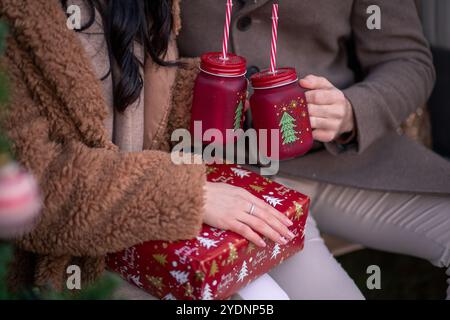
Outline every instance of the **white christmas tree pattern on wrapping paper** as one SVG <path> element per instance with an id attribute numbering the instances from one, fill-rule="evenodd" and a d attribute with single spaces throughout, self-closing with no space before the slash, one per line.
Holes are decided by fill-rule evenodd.
<path id="1" fill-rule="evenodd" d="M 237 280 L 238 282 L 242 282 L 247 275 L 248 277 L 248 270 L 246 261 L 244 261 L 241 269 L 238 276 L 238 280 Z"/>
<path id="2" fill-rule="evenodd" d="M 279 254 L 281 253 L 279 244 L 275 244 L 275 245 L 272 252 L 271 259 L 276 259 Z"/>
<path id="3" fill-rule="evenodd" d="M 128 281 L 132 281 L 137 287 L 142 288 L 143 286 L 143 285 L 140 280 L 140 276 L 138 275 L 136 275 L 132 276 L 132 275 L 128 277 Z"/>
<path id="4" fill-rule="evenodd" d="M 249 177 L 250 173 L 249 171 L 239 168 L 233 168 L 235 167 L 231 168 L 231 171 L 237 176 L 241 178 L 248 177 Z"/>
<path id="5" fill-rule="evenodd" d="M 163 300 L 178 300 L 170 293 L 168 294 L 161 299 Z"/>
<path id="6" fill-rule="evenodd" d="M 206 249 L 211 249 L 213 247 L 217 247 L 218 240 L 215 240 L 199 236 L 198 235 L 197 239 L 203 247 L 208 248 Z"/>
<path id="7" fill-rule="evenodd" d="M 283 200 L 269 195 L 264 195 L 263 197 L 266 201 L 267 202 L 274 207 L 278 206 L 276 205 L 281 205 Z"/>
<path id="8" fill-rule="evenodd" d="M 186 283 L 187 281 L 188 283 L 189 272 L 185 271 L 172 270 L 174 271 L 170 271 L 170 273 L 176 280 L 181 285 Z"/>
<path id="9" fill-rule="evenodd" d="M 202 300 L 213 300 L 212 291 L 209 285 L 210 284 L 206 284 L 203 290 L 202 295 Z"/>

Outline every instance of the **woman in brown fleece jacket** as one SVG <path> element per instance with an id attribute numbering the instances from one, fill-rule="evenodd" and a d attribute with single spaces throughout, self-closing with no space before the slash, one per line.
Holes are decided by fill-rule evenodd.
<path id="1" fill-rule="evenodd" d="M 202 223 L 238 232 L 260 245 L 265 245 L 255 230 L 280 243 L 290 237 L 287 219 L 268 205 L 242 190 L 225 185 L 205 183 L 204 165 L 176 165 L 171 162 L 169 137 L 174 128 L 187 127 L 193 82 L 196 73 L 195 60 L 185 60 L 186 68 L 167 66 L 177 59 L 175 36 L 179 28 L 179 1 L 120 1 L 0 0 L 0 15 L 9 23 L 10 33 L 2 66 L 9 74 L 11 85 L 10 108 L 3 124 L 13 144 L 17 159 L 38 178 L 44 201 L 42 214 L 33 231 L 19 239 L 10 281 L 14 289 L 31 285 L 63 288 L 67 266 L 73 264 L 80 266 L 84 282 L 94 280 L 104 269 L 104 255 L 142 242 L 155 239 L 172 240 L 191 238 L 196 235 Z M 69 4 L 78 4 L 82 10 L 83 30 L 75 32 L 67 28 L 65 10 Z M 256 207 L 254 216 L 247 213 L 253 203 Z"/>

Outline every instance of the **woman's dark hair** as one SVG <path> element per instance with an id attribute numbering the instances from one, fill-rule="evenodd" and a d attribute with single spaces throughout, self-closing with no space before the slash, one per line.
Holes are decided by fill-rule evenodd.
<path id="1" fill-rule="evenodd" d="M 78 32 L 86 31 L 95 21 L 97 11 L 101 16 L 111 64 L 109 72 L 101 79 L 104 80 L 111 73 L 113 81 L 114 106 L 118 111 L 122 112 L 139 98 L 143 85 L 143 80 L 140 72 L 143 62 L 139 60 L 134 51 L 134 43 L 138 42 L 143 46 L 145 57 L 149 57 L 157 64 L 161 66 L 174 66 L 178 63 L 165 61 L 163 57 L 167 53 L 168 45 L 171 35 L 173 26 L 172 5 L 172 0 L 84 0 L 89 11 L 89 18 Z M 63 8 L 67 10 L 67 0 L 60 0 Z"/>

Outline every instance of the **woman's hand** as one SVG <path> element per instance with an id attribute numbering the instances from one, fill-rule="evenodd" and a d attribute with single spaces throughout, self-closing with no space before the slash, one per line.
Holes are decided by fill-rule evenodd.
<path id="1" fill-rule="evenodd" d="M 263 201 L 254 196 L 246 190 L 228 185 L 223 183 L 215 183 L 207 182 L 205 187 L 206 195 L 204 222 L 210 226 L 226 230 L 231 230 L 241 235 L 260 247 L 265 247 L 266 244 L 258 233 L 272 240 L 277 243 L 284 245 L 289 241 L 285 239 L 291 240 L 296 236 L 287 229 L 293 224 L 288 218 Z M 252 214 L 249 213 L 253 203 L 255 207 Z"/>
<path id="2" fill-rule="evenodd" d="M 306 92 L 306 95 L 314 140 L 320 141 L 326 143 L 334 140 L 343 134 L 353 131 L 355 127 L 353 111 L 351 104 L 341 91 L 335 87 L 325 78 L 310 75 L 299 81 L 303 88 L 311 90 Z"/>

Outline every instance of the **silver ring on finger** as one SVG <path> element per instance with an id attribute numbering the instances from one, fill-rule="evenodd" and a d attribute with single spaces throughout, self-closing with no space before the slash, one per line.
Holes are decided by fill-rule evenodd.
<path id="1" fill-rule="evenodd" d="M 252 203 L 251 206 L 250 211 L 248 212 L 250 215 L 254 215 L 255 209 L 256 208 L 255 204 Z"/>

